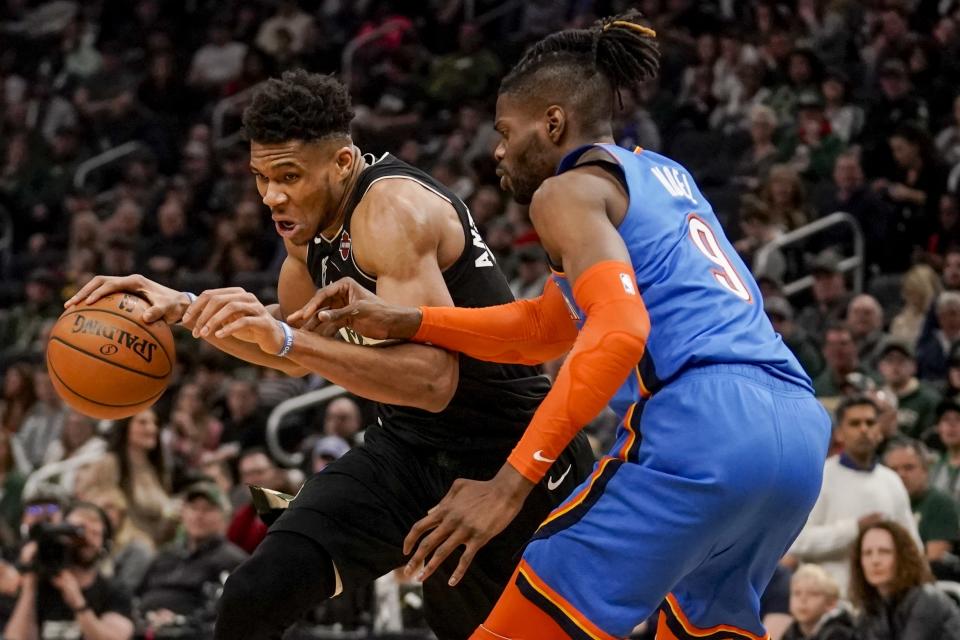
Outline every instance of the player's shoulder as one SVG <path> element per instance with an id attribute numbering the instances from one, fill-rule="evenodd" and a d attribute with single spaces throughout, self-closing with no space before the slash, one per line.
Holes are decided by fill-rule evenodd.
<path id="1" fill-rule="evenodd" d="M 355 230 L 359 225 L 375 233 L 388 227 L 398 226 L 415 228 L 429 223 L 434 208 L 445 204 L 450 205 L 448 200 L 425 184 L 416 179 L 401 177 L 392 177 L 375 181 L 369 188 L 354 211 L 352 225 Z"/>
<path id="2" fill-rule="evenodd" d="M 543 182 L 533 194 L 531 204 L 532 208 L 544 206 L 551 207 L 572 201 L 592 200 L 603 201 L 608 191 L 616 190 L 616 184 L 606 171 L 594 165 L 576 166 L 569 170 L 549 178 Z"/>

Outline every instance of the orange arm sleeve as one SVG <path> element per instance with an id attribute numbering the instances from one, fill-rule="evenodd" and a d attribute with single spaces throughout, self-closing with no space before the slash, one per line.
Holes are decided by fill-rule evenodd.
<path id="1" fill-rule="evenodd" d="M 422 324 L 412 340 L 460 352 L 477 359 L 502 363 L 537 364 L 557 358 L 568 352 L 577 337 L 577 329 L 557 284 L 551 278 L 547 281 L 542 296 L 532 300 L 521 300 L 502 305 L 482 308 L 422 307 Z"/>
<path id="2" fill-rule="evenodd" d="M 604 408 L 637 365 L 643 354 L 650 329 L 649 316 L 639 294 L 632 266 L 620 261 L 604 261 L 591 266 L 577 279 L 574 289 L 575 298 L 587 319 L 551 390 L 539 407 L 523 436 L 507 460 L 519 472 L 534 483 L 538 482 L 577 433 Z"/>

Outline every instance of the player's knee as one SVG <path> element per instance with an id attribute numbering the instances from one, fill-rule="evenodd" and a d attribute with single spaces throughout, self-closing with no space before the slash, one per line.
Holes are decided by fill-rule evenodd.
<path id="1" fill-rule="evenodd" d="M 249 567 L 249 563 L 238 568 L 227 580 L 218 604 L 219 620 L 230 620 L 237 628 L 250 628 L 246 625 L 255 625 L 273 610 L 277 609 L 280 603 L 271 601 L 276 591 L 271 589 L 265 589 Z"/>

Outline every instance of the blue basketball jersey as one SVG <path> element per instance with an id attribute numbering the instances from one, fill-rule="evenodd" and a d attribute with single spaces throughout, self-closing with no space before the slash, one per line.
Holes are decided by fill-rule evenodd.
<path id="1" fill-rule="evenodd" d="M 812 390 L 810 379 L 767 319 L 756 282 L 725 236 L 712 209 L 685 168 L 660 154 L 638 149 L 635 153 L 609 143 L 584 146 L 565 156 L 556 173 L 572 170 L 585 152 L 600 148 L 621 171 L 628 193 L 628 210 L 618 229 L 629 252 L 641 296 L 649 314 L 651 329 L 643 358 L 633 373 L 618 391 L 609 405 L 622 418 L 631 405 L 642 401 L 689 368 L 713 364 L 754 364 L 775 376 Z M 561 271 L 552 274 L 581 327 L 587 318 L 574 300 L 571 285 Z"/>

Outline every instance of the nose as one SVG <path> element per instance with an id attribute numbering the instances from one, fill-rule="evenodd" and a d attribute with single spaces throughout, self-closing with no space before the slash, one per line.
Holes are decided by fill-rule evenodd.
<path id="1" fill-rule="evenodd" d="M 499 142 L 496 147 L 494 151 L 494 157 L 497 162 L 501 162 L 505 156 L 505 146 L 503 142 Z"/>
<path id="2" fill-rule="evenodd" d="M 287 195 L 279 189 L 272 186 L 272 184 L 268 186 L 263 198 L 263 203 L 272 209 L 287 202 Z"/>

